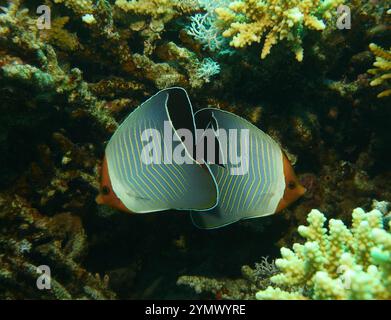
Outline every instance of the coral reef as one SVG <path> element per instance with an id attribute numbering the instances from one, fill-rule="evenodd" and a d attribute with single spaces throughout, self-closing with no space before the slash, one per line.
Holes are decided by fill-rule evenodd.
<path id="1" fill-rule="evenodd" d="M 203 60 L 197 72 L 198 77 L 205 80 L 205 82 L 210 82 L 211 77 L 220 73 L 220 67 L 218 63 L 209 58 Z"/>
<path id="2" fill-rule="evenodd" d="M 367 209 L 371 203 L 371 198 L 384 199 L 390 199 L 390 177 L 388 174 L 384 175 L 370 175 L 372 165 L 370 160 L 370 156 L 373 145 L 367 150 L 362 150 L 357 156 L 357 160 L 353 162 L 342 160 L 336 160 L 336 154 L 329 153 L 327 156 L 322 155 L 324 161 L 321 169 L 315 174 L 308 172 L 299 175 L 302 183 L 307 189 L 305 196 L 305 200 L 293 208 L 289 208 L 282 213 L 282 217 L 289 225 L 286 231 L 277 244 L 280 246 L 288 246 L 293 242 L 297 242 L 300 238 L 297 232 L 297 226 L 305 223 L 308 213 L 313 207 L 317 207 L 321 212 L 327 212 L 329 217 L 337 218 L 348 222 L 350 218 L 350 212 L 359 204 Z M 336 190 L 349 190 L 349 192 L 336 192 Z"/>
<path id="3" fill-rule="evenodd" d="M 246 265 L 242 267 L 242 278 L 237 279 L 213 278 L 202 276 L 182 276 L 178 278 L 177 284 L 191 286 L 202 297 L 208 297 L 208 293 L 219 299 L 287 299 L 390 299 L 391 243 L 391 222 L 386 219 L 389 206 L 388 202 L 373 201 L 372 210 L 366 213 L 363 209 L 358 208 L 353 211 L 352 226 L 349 230 L 341 220 L 331 219 L 327 230 L 324 226 L 326 218 L 319 210 L 312 210 L 307 219 L 309 226 L 299 226 L 298 231 L 307 241 L 303 244 L 295 243 L 292 250 L 282 247 L 281 252 L 282 257 L 271 263 L 265 258 L 253 268 Z"/>
<path id="4" fill-rule="evenodd" d="M 178 278 L 177 283 L 179 285 L 186 285 L 194 289 L 197 294 L 203 293 L 212 294 L 215 299 L 253 299 L 256 292 L 267 287 L 270 283 L 269 278 L 277 272 L 277 268 L 275 267 L 274 262 L 268 262 L 267 257 L 263 257 L 260 263 L 256 263 L 254 269 L 246 265 L 242 266 L 241 271 L 243 278 L 235 279 L 218 279 L 199 276 L 182 276 Z"/>
<path id="5" fill-rule="evenodd" d="M 192 16 L 190 25 L 187 28 L 187 33 L 203 45 L 204 48 L 216 53 L 219 54 L 229 53 L 230 51 L 226 49 L 229 43 L 225 37 L 224 38 L 220 29 L 221 28 L 216 11 L 217 8 L 223 7 L 229 4 L 230 0 L 217 0 L 213 1 L 203 0 L 198 0 L 199 3 L 203 10 L 205 10 L 205 13 L 198 13 Z"/>
<path id="6" fill-rule="evenodd" d="M 87 249 L 87 242 L 80 218 L 68 212 L 64 212 L 52 217 L 44 216 L 23 199 L 17 196 L 11 197 L 0 194 L 0 227 L 2 231 L 0 238 L 0 299 L 38 299 L 112 299 L 117 296 L 108 287 L 109 277 L 105 276 L 102 280 L 99 275 L 94 275 L 88 272 L 79 264 Z M 50 290 L 38 288 L 35 284 L 40 274 L 36 269 L 42 265 L 49 266 L 51 271 L 50 284 Z"/>
<path id="7" fill-rule="evenodd" d="M 389 88 L 386 64 L 389 45 L 389 5 L 385 0 L 375 1 L 359 0 L 345 1 L 353 11 L 351 31 L 333 28 L 335 6 L 343 1 L 258 1 L 257 5 L 264 7 L 256 12 L 248 6 L 253 1 L 207 0 L 112 0 L 48 0 L 42 1 L 0 0 L 0 172 L 0 284 L 1 298 L 126 298 L 254 298 L 256 293 L 272 285 L 269 278 L 277 273 L 275 264 L 263 261 L 254 265 L 260 256 L 269 256 L 272 261 L 278 256 L 279 248 L 300 241 L 296 226 L 305 224 L 308 213 L 313 207 L 327 213 L 327 217 L 349 222 L 351 210 L 359 206 L 369 211 L 372 199 L 386 199 L 376 205 L 385 215 L 385 225 L 391 218 L 386 205 L 391 199 L 390 146 L 388 97 L 376 100 L 376 94 L 386 95 Z M 193 229 L 186 213 L 170 212 L 166 214 L 130 216 L 96 205 L 94 200 L 98 192 L 100 167 L 106 143 L 119 123 L 135 108 L 158 90 L 170 86 L 183 86 L 190 93 L 194 110 L 209 106 L 231 111 L 246 118 L 279 141 L 308 192 L 297 204 L 269 218 L 244 221 L 236 225 L 207 233 Z M 37 267 L 42 264 L 52 266 L 52 291 L 36 289 Z M 43 4 L 51 8 L 51 29 L 37 28 L 37 6 Z M 280 296 L 310 297 L 308 292 L 293 293 L 282 286 Z M 290 48 L 301 60 L 304 49 L 305 58 L 300 64 L 289 58 Z M 268 59 L 260 61 L 258 41 Z M 374 61 L 376 57 L 374 76 L 367 73 Z M 234 45 L 234 40 L 247 48 L 242 50 Z M 370 85 L 379 83 L 379 91 Z"/>
<path id="8" fill-rule="evenodd" d="M 160 21 L 164 24 L 171 20 L 176 16 L 178 16 L 182 13 L 187 11 L 192 12 L 191 6 L 195 6 L 198 4 L 194 1 L 188 0 L 184 1 L 172 0 L 145 0 L 147 1 L 133 0 L 129 1 L 125 0 L 116 0 L 115 5 L 124 11 L 133 13 L 137 15 L 149 16 L 150 17 L 157 22 Z"/>
<path id="9" fill-rule="evenodd" d="M 54 46 L 58 47 L 65 51 L 74 51 L 81 47 L 76 35 L 67 31 L 64 27 L 69 21 L 69 17 L 60 17 L 55 19 L 51 23 L 51 29 L 45 29 L 41 32 L 40 32 L 39 36 L 44 42 L 48 42 Z"/>
<path id="10" fill-rule="evenodd" d="M 369 46 L 370 49 L 376 57 L 376 62 L 372 65 L 376 68 L 368 70 L 368 74 L 369 73 L 375 76 L 375 77 L 370 83 L 371 86 L 378 86 L 382 85 L 387 88 L 376 96 L 380 98 L 386 97 L 391 95 L 390 81 L 391 77 L 391 50 L 384 50 L 379 46 L 373 43 L 372 42 Z"/>
<path id="11" fill-rule="evenodd" d="M 55 4 L 56 3 L 60 3 L 63 4 L 74 12 L 79 15 L 83 15 L 88 13 L 92 11 L 93 5 L 94 4 L 92 0 L 53 0 Z"/>
<path id="12" fill-rule="evenodd" d="M 237 48 L 242 48 L 261 41 L 264 37 L 264 42 L 261 54 L 262 59 L 268 55 L 273 45 L 282 40 L 287 40 L 298 61 L 303 61 L 303 52 L 301 36 L 304 28 L 320 31 L 326 28 L 325 21 L 331 20 L 337 6 L 344 2 L 340 0 L 328 1 L 286 1 L 276 0 L 268 1 L 246 0 L 234 1 L 226 7 L 220 7 L 216 8 L 216 12 L 219 19 L 228 26 L 222 33 L 223 37 L 232 38 L 230 45 Z"/>
<path id="13" fill-rule="evenodd" d="M 161 43 L 158 43 L 165 31 L 165 25 L 178 16 L 193 12 L 198 9 L 196 3 L 192 1 L 117 1 L 115 5 L 111 5 L 108 1 L 100 0 L 94 5 L 88 1 L 84 2 L 72 1 L 48 1 L 49 6 L 55 8 L 64 5 L 73 12 L 73 16 L 53 16 L 50 29 L 39 30 L 36 25 L 35 17 L 30 15 L 28 9 L 23 7 L 24 1 L 17 1 L 10 3 L 1 17 L 3 43 L 6 45 L 5 39 L 9 40 L 14 36 L 14 45 L 17 44 L 43 50 L 43 46 L 49 44 L 84 61 L 107 67 L 114 62 L 113 68 L 120 77 L 124 74 L 140 81 L 149 80 L 160 88 L 176 85 L 189 86 L 188 77 L 196 78 L 197 68 L 187 69 L 188 73 L 182 74 L 182 67 L 172 61 L 171 63 L 154 61 L 150 58 L 159 48 Z M 187 60 L 187 64 L 195 65 L 200 62 L 194 54 L 181 55 L 181 61 Z M 75 32 L 69 31 L 65 26 L 71 24 L 79 25 Z M 178 46 L 177 51 L 184 50 L 172 41 L 171 46 Z M 160 75 L 167 75 L 165 80 L 160 79 Z M 196 85 L 201 86 L 204 82 L 199 80 Z M 129 48 L 128 41 L 132 41 L 133 45 Z M 83 33 L 88 36 L 80 37 L 80 33 Z M 142 48 L 142 55 L 140 53 L 138 48 Z M 20 41 L 17 37 L 23 37 Z"/>
<path id="14" fill-rule="evenodd" d="M 128 15 L 134 21 L 129 26 L 135 31 L 140 31 L 141 38 L 144 38 L 144 55 L 151 55 L 156 47 L 155 42 L 161 38 L 161 34 L 164 32 L 166 24 L 175 18 L 185 14 L 192 13 L 198 9 L 198 2 L 191 0 L 182 1 L 178 0 L 153 0 L 139 1 L 133 0 L 129 1 L 125 0 L 117 0 L 114 5 Z"/>
<path id="15" fill-rule="evenodd" d="M 286 248 L 281 248 L 281 258 L 276 260 L 276 265 L 282 272 L 271 277 L 271 281 L 280 288 L 269 287 L 265 290 L 259 291 L 256 295 L 257 299 L 391 299 L 391 223 L 384 227 L 382 211 L 375 209 L 367 213 L 362 208 L 356 208 L 352 214 L 352 226 L 349 230 L 341 220 L 330 219 L 328 229 L 324 228 L 325 217 L 319 210 L 311 210 L 307 219 L 309 226 L 299 226 L 298 230 L 301 236 L 308 241 L 303 244 L 294 243 L 293 250 Z"/>
<path id="16" fill-rule="evenodd" d="M 56 52 L 51 46 L 46 44 L 40 37 L 38 28 L 32 19 L 27 15 L 28 11 L 25 9 L 20 9 L 20 1 L 15 1 L 10 3 L 6 12 L 0 15 L 0 23 L 2 26 L 0 33 L 0 40 L 3 46 L 8 45 L 15 50 L 23 50 L 25 55 L 32 54 L 36 57 L 36 66 L 26 63 L 12 57 L 12 54 L 4 55 L 2 59 L 1 68 L 2 81 L 7 81 L 14 82 L 20 85 L 26 84 L 34 86 L 38 94 L 44 94 L 49 101 L 60 96 L 65 98 L 69 104 L 73 105 L 75 109 L 78 107 L 83 107 L 89 110 L 91 115 L 108 128 L 116 128 L 116 122 L 108 113 L 104 107 L 104 102 L 96 99 L 88 89 L 87 83 L 83 81 L 81 69 L 75 68 L 69 70 L 65 70 L 59 65 Z M 63 25 L 67 19 L 58 24 Z M 63 39 L 59 41 L 64 44 Z M 56 29 L 59 25 L 55 24 Z"/>

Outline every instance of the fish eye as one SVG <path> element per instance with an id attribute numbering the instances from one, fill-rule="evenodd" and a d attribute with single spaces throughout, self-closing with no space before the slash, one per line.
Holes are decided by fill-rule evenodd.
<path id="1" fill-rule="evenodd" d="M 104 195 L 108 195 L 110 193 L 110 189 L 106 186 L 103 186 L 101 189 L 101 193 Z"/>
<path id="2" fill-rule="evenodd" d="M 293 189 L 296 187 L 296 183 L 294 181 L 290 181 L 288 184 L 288 188 L 292 190 Z"/>

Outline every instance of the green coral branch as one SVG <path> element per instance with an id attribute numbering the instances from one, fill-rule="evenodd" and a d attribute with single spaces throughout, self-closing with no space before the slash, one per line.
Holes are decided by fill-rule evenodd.
<path id="1" fill-rule="evenodd" d="M 371 43 L 369 46 L 370 49 L 375 56 L 376 60 L 373 64 L 374 68 L 368 70 L 368 73 L 374 75 L 374 79 L 370 83 L 371 86 L 379 86 L 381 85 L 386 88 L 376 96 L 380 98 L 386 97 L 391 95 L 390 80 L 391 82 L 391 50 L 386 50 L 375 44 Z"/>
<path id="2" fill-rule="evenodd" d="M 299 226 L 298 233 L 308 241 L 303 245 L 295 243 L 293 249 L 281 248 L 281 258 L 276 260 L 276 264 L 281 272 L 271 278 L 272 283 L 282 288 L 269 287 L 265 290 L 259 291 L 256 295 L 256 299 L 391 299 L 391 221 L 385 230 L 382 213 L 377 209 L 367 212 L 360 208 L 356 208 L 352 214 L 352 225 L 350 229 L 340 220 L 331 219 L 328 224 L 328 228 L 323 227 L 327 219 L 319 210 L 312 210 L 307 217 L 308 226 Z"/>
<path id="3" fill-rule="evenodd" d="M 227 38 L 231 39 L 230 45 L 236 48 L 241 48 L 263 41 L 261 56 L 263 60 L 270 52 L 271 48 L 281 40 L 287 41 L 299 62 L 303 60 L 302 31 L 304 28 L 319 31 L 326 29 L 326 22 L 330 22 L 335 14 L 335 8 L 344 2 L 343 0 L 331 0 L 323 2 L 318 0 L 305 1 L 295 0 L 290 1 L 278 0 L 261 1 L 257 0 L 237 0 L 230 3 L 226 6 L 216 8 L 217 20 L 216 25 L 219 25 L 222 30 L 222 35 Z"/>

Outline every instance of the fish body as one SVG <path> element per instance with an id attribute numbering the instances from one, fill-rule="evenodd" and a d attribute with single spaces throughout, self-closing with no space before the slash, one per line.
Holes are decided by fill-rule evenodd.
<path id="1" fill-rule="evenodd" d="M 241 117 L 219 109 L 207 108 L 194 113 L 186 91 L 181 88 L 171 88 L 160 91 L 142 104 L 128 116 L 112 136 L 106 148 L 102 167 L 101 190 L 96 200 L 100 204 L 105 204 L 123 211 L 134 213 L 156 212 L 170 209 L 191 210 L 192 220 L 195 226 L 205 229 L 218 228 L 241 220 L 269 215 L 280 211 L 299 198 L 305 191 L 298 181 L 288 160 L 278 144 L 268 135 Z M 203 155 L 199 157 L 195 151 L 203 139 L 197 129 L 211 129 L 218 146 L 207 154 L 216 153 L 218 161 L 213 162 L 208 161 L 209 157 Z M 151 147 L 153 162 L 146 161 L 145 147 Z M 182 139 L 183 128 L 193 135 L 195 139 Z M 181 162 L 174 161 L 177 149 L 181 150 Z M 244 162 L 239 167 L 238 156 L 238 149 Z M 222 139 L 222 132 L 229 132 L 227 141 Z M 164 154 L 163 161 L 155 161 L 160 159 L 156 154 Z M 164 136 L 163 142 L 153 138 Z M 166 137 L 167 130 L 172 133 Z M 238 134 L 231 137 L 231 132 Z"/>

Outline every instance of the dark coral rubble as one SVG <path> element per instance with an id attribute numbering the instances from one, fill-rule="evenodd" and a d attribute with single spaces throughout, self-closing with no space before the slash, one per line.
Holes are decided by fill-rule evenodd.
<path id="1" fill-rule="evenodd" d="M 300 43 L 300 50 L 283 41 L 277 43 L 263 60 L 257 43 L 238 48 L 224 44 L 220 51 L 197 40 L 188 30 L 192 17 L 207 12 L 204 1 L 147 0 L 143 1 L 72 0 L 42 1 L 51 8 L 52 29 L 38 30 L 36 9 L 41 1 L 0 1 L 3 8 L 0 14 L 0 142 L 0 298 L 65 298 L 88 299 L 137 298 L 195 298 L 200 296 L 176 284 L 178 277 L 197 274 L 204 278 L 203 286 L 215 283 L 210 298 L 233 297 L 234 291 L 242 298 L 250 298 L 260 286 L 253 284 L 266 276 L 249 267 L 265 256 L 275 257 L 280 246 L 289 246 L 298 239 L 297 226 L 304 223 L 308 212 L 317 207 L 329 217 L 349 222 L 351 210 L 359 206 L 369 210 L 373 199 L 391 201 L 390 143 L 389 125 L 391 116 L 390 97 L 378 95 L 389 90 L 387 77 L 374 87 L 372 81 L 386 73 L 387 50 L 390 46 L 390 15 L 382 1 L 376 6 L 370 1 L 345 1 L 354 12 L 351 30 L 340 30 L 330 27 L 320 30 L 310 28 L 294 36 L 294 43 Z M 94 200 L 98 192 L 100 169 L 106 143 L 124 117 L 148 97 L 168 86 L 182 86 L 188 91 L 196 109 L 211 106 L 235 112 L 258 126 L 279 142 L 294 165 L 299 177 L 309 191 L 303 198 L 277 216 L 242 222 L 223 229 L 207 232 L 194 229 L 186 212 L 166 212 L 162 214 L 129 216 L 97 205 Z M 53 291 L 37 290 L 35 283 L 39 264 L 52 266 Z M 221 278 L 239 278 L 225 288 Z M 215 1 L 223 6 L 230 1 Z M 228 25 L 216 23 L 225 30 Z"/>

